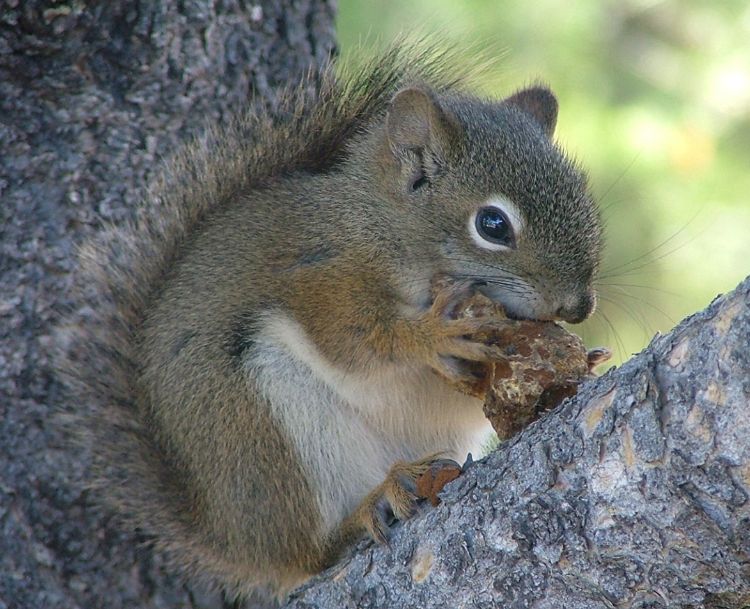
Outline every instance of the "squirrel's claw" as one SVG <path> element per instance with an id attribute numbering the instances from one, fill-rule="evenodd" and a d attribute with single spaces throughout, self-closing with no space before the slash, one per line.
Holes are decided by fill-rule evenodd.
<path id="1" fill-rule="evenodd" d="M 461 280 L 451 282 L 437 292 L 428 312 L 428 316 L 444 319 L 448 319 L 452 317 L 455 308 L 459 301 L 469 295 L 476 282 L 473 280 Z"/>
<path id="2" fill-rule="evenodd" d="M 360 517 L 361 525 L 369 536 L 379 544 L 387 544 L 389 528 L 393 521 L 394 515 L 386 499 L 382 496 L 376 500 L 362 505 L 360 511 Z"/>
<path id="3" fill-rule="evenodd" d="M 413 516 L 421 499 L 417 496 L 417 480 L 430 469 L 458 466 L 455 462 L 444 458 L 439 454 L 434 454 L 415 462 L 396 462 L 389 471 L 384 481 L 365 498 L 357 510 L 356 514 L 361 526 L 369 536 L 379 543 L 387 544 L 389 528 L 395 519 L 403 521 Z"/>
<path id="4" fill-rule="evenodd" d="M 484 385 L 487 372 L 483 366 L 476 362 L 452 356 L 438 355 L 430 366 L 437 374 L 457 386 L 478 386 Z"/>
<path id="5" fill-rule="evenodd" d="M 601 364 L 610 360 L 612 356 L 612 351 L 605 347 L 593 348 L 587 352 L 587 362 L 589 370 L 589 374 L 594 374 L 594 369 Z"/>

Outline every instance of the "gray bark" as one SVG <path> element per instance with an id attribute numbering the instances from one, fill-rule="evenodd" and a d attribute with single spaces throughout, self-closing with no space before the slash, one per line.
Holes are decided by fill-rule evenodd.
<path id="1" fill-rule="evenodd" d="M 300 591 L 287 605 L 289 609 L 397 607 L 401 609 L 523 607 L 576 609 L 690 607 L 740 608 L 750 606 L 750 313 L 750 277 L 732 293 L 715 301 L 709 308 L 684 321 L 669 335 L 655 338 L 649 347 L 624 365 L 583 386 L 576 399 L 567 402 L 464 473 L 444 490 L 442 505 L 401 526 L 387 548 L 361 543 L 358 553 Z"/>
<path id="2" fill-rule="evenodd" d="M 163 569 L 161 557 L 141 547 L 143 539 L 117 529 L 83 491 L 88 457 L 68 445 L 59 425 L 60 384 L 50 370 L 51 330 L 68 305 L 75 243 L 98 229 L 102 221 L 120 222 L 128 217 L 159 159 L 208 123 L 220 122 L 247 103 L 249 94 L 271 103 L 275 87 L 298 78 L 309 65 L 324 62 L 333 50 L 333 0 L 264 1 L 212 0 L 98 1 L 0 0 L 0 411 L 0 608 L 149 607 L 221 606 L 221 598 L 183 586 Z"/>

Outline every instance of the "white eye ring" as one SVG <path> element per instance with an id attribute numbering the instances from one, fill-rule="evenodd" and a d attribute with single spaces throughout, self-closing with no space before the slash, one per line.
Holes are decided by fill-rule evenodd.
<path id="1" fill-rule="evenodd" d="M 513 243 L 517 242 L 524 225 L 522 217 L 517 207 L 510 201 L 506 198 L 501 196 L 490 197 L 487 202 L 476 210 L 469 218 L 468 227 L 469 233 L 473 241 L 478 247 L 492 251 L 507 251 L 514 249 L 512 246 L 488 240 L 485 236 L 481 235 L 477 227 L 477 216 L 480 211 L 489 207 L 494 208 L 503 214 L 508 221 L 513 237 Z"/>

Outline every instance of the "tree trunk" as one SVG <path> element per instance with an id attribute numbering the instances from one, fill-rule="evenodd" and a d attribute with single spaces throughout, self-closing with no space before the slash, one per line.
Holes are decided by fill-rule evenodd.
<path id="1" fill-rule="evenodd" d="M 362 543 L 355 555 L 297 593 L 288 609 L 397 607 L 402 609 L 527 607 L 564 609 L 693 607 L 742 608 L 750 604 L 750 278 L 732 293 L 715 301 L 708 309 L 686 320 L 668 335 L 654 339 L 649 347 L 623 366 L 582 387 L 580 393 L 467 471 L 445 489 L 441 506 L 403 525 L 386 548 Z"/>
<path id="2" fill-rule="evenodd" d="M 56 415 L 61 404 L 60 385 L 50 370 L 51 330 L 67 304 L 75 243 L 98 229 L 101 221 L 120 222 L 128 217 L 159 159 L 208 123 L 222 122 L 255 95 L 270 103 L 276 86 L 298 78 L 309 65 L 324 62 L 333 51 L 333 0 L 265 0 L 253 3 L 231 0 L 64 2 L 49 0 L 0 0 L 0 269 L 0 527 L 0 608 L 185 607 L 222 606 L 218 596 L 186 588 L 162 569 L 162 558 L 140 547 L 142 540 L 109 524 L 107 516 L 94 508 L 82 489 L 88 458 L 66 445 Z"/>

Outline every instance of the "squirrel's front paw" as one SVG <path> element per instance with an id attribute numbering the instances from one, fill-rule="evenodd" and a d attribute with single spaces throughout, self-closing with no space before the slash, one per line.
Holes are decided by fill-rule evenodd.
<path id="1" fill-rule="evenodd" d="M 496 360 L 502 356 L 497 347 L 471 338 L 473 335 L 490 332 L 507 323 L 507 320 L 484 317 L 454 318 L 456 304 L 467 296 L 472 286 L 471 282 L 456 282 L 440 290 L 436 295 L 431 308 L 419 318 L 418 323 L 421 329 L 427 336 L 425 341 L 430 347 L 425 355 L 429 366 L 455 386 L 471 386 L 482 384 L 487 374 L 486 367 L 481 364 Z"/>
<path id="2" fill-rule="evenodd" d="M 435 471 L 443 468 L 460 469 L 460 465 L 451 460 L 442 458 L 438 455 L 432 455 L 424 459 L 413 462 L 396 462 L 389 471 L 384 481 L 369 494 L 358 507 L 355 516 L 368 535 L 380 543 L 386 543 L 389 525 L 396 519 L 404 521 L 414 514 L 419 500 L 417 486 L 417 482 L 423 474 L 431 470 Z"/>

